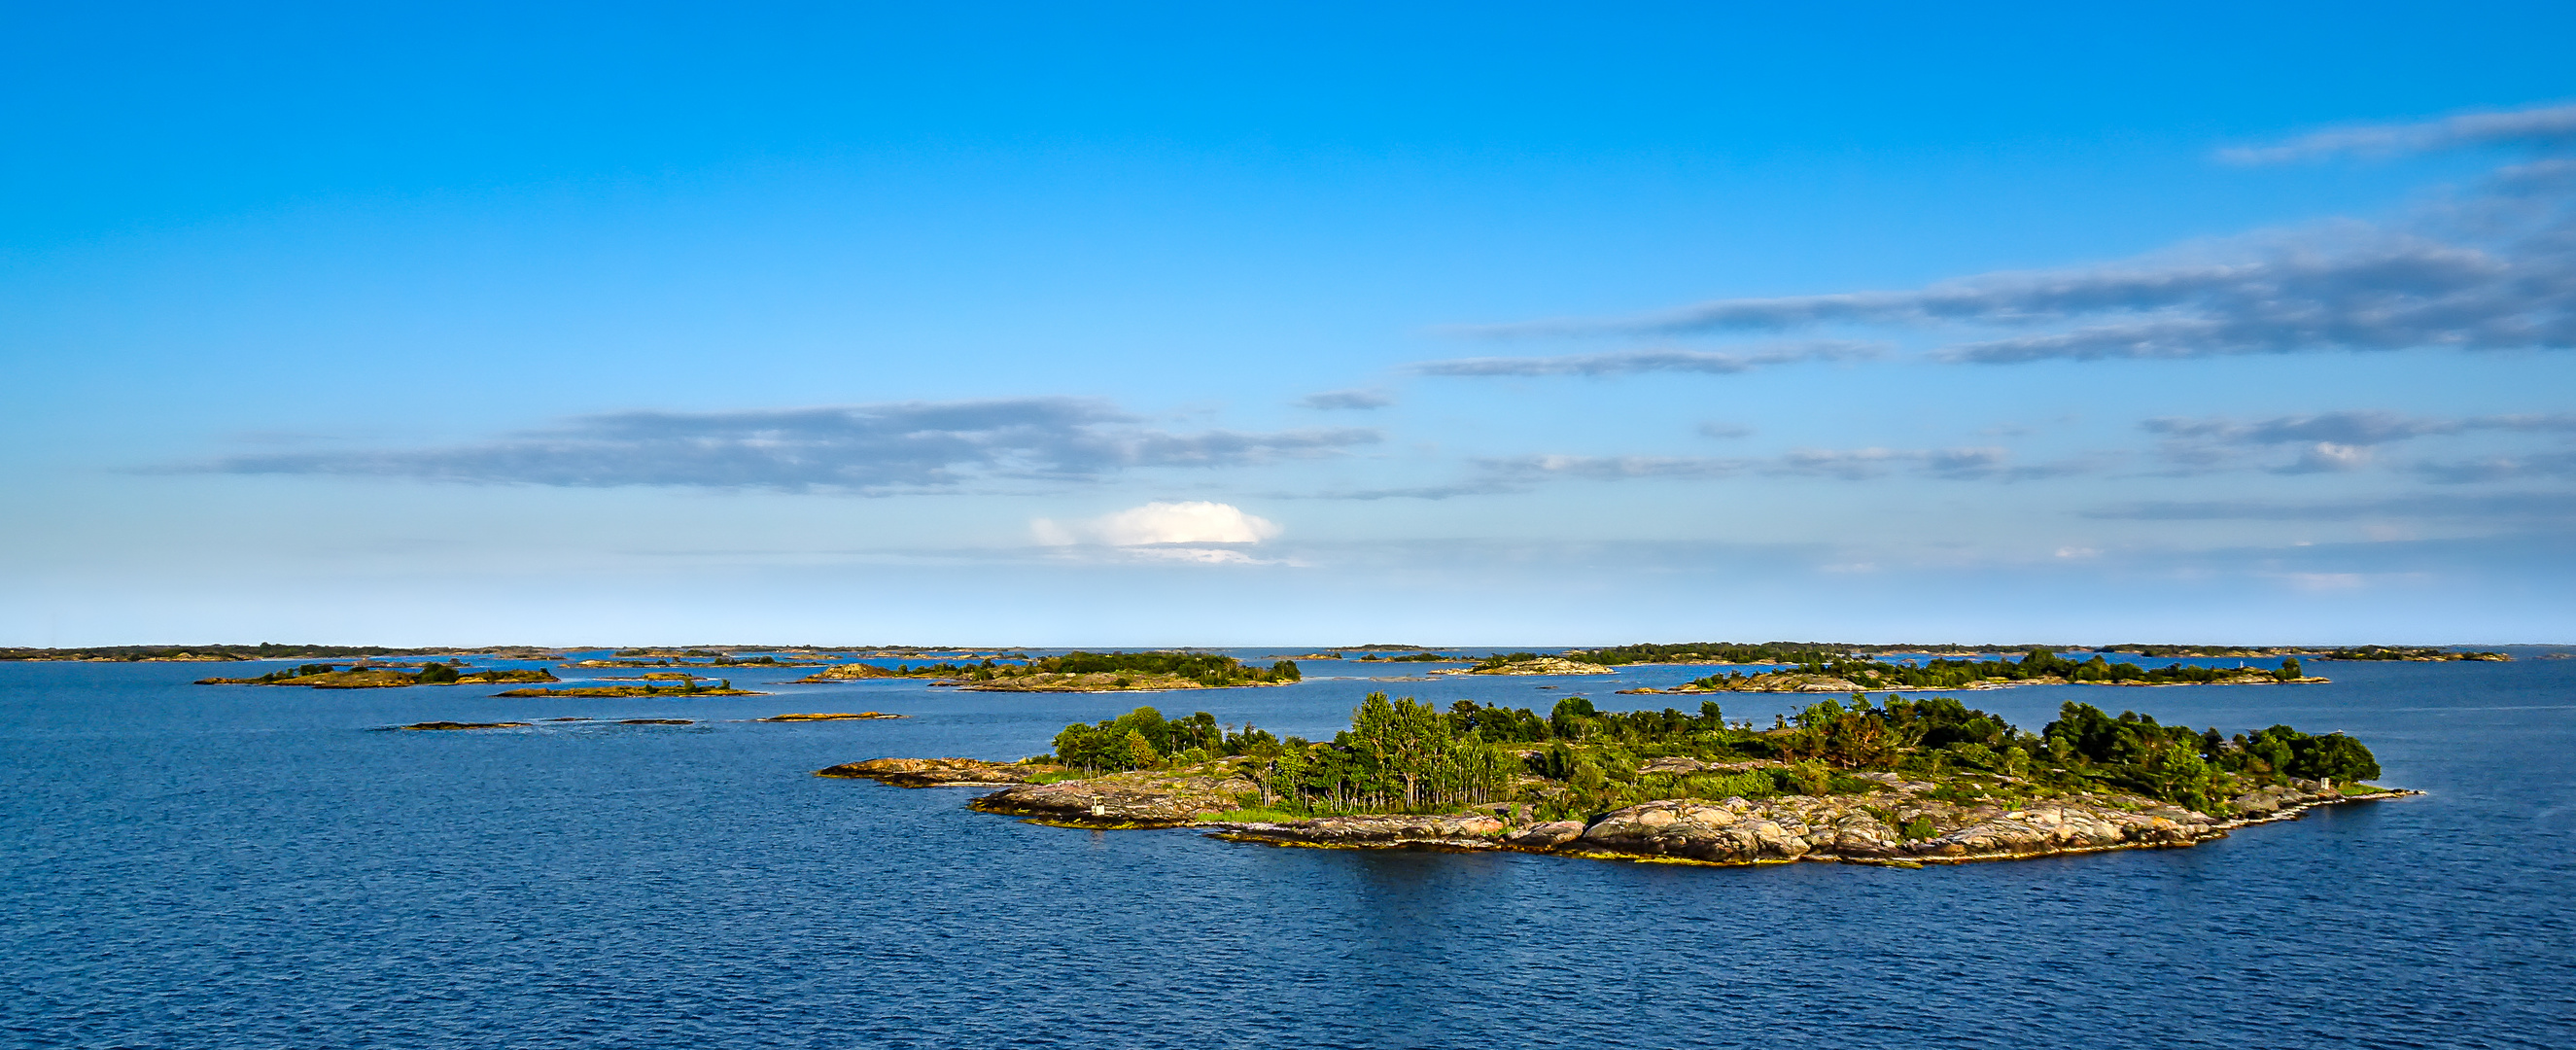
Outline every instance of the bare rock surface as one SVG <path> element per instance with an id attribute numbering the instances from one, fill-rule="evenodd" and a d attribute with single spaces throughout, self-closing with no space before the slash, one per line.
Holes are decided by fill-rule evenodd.
<path id="1" fill-rule="evenodd" d="M 1482 815 L 1451 816 L 1343 816 L 1282 823 L 1227 823 L 1217 837 L 1275 844 L 1354 848 L 1402 848 L 1475 850 L 1495 848 L 1508 829 L 1502 820 Z"/>
<path id="2" fill-rule="evenodd" d="M 1505 844 L 1519 849 L 1543 851 L 1578 839 L 1586 829 L 1582 821 L 1565 820 L 1541 823 L 1509 832 L 1505 838 Z"/>
<path id="3" fill-rule="evenodd" d="M 1819 860 L 1899 866 L 2024 858 L 2119 849 L 2188 847 L 2246 825 L 2293 818 L 2312 806 L 2403 797 L 2409 792 L 2301 781 L 2242 794 L 2206 813 L 2133 795 L 2088 792 L 2038 800 L 1980 799 L 1976 793 L 1881 771 L 1852 773 L 1872 789 L 1850 794 L 1662 799 L 1621 808 L 1590 820 L 1533 821 L 1528 807 L 1499 803 L 1478 812 L 1426 815 L 1351 815 L 1280 821 L 1226 819 L 1259 791 L 1224 762 L 1176 771 L 1126 772 L 1047 783 L 1029 783 L 1037 774 L 1063 774 L 1059 767 L 950 758 L 872 760 L 823 770 L 817 775 L 872 778 L 895 786 L 1009 785 L 971 801 L 970 808 L 1064 826 L 1103 828 L 1202 827 L 1220 838 L 1273 845 L 1335 848 L 1500 849 L 1585 857 L 1735 865 Z M 1738 771 L 1775 763 L 1661 759 L 1657 772 Z M 2002 777 L 1991 789 L 2008 795 L 2017 781 Z"/>
<path id="4" fill-rule="evenodd" d="M 1046 823 L 1088 827 L 1173 827 L 1197 822 L 1201 814 L 1228 812 L 1241 806 L 1241 799 L 1259 791 L 1252 782 L 1237 776 L 1133 772 L 1046 784 L 1023 784 L 977 798 L 969 805 L 978 811 L 1019 816 Z"/>
<path id="5" fill-rule="evenodd" d="M 1056 771 L 1054 767 L 961 758 L 882 758 L 830 767 L 816 772 L 816 776 L 871 779 L 893 786 L 911 788 L 945 786 L 996 786 L 1022 784 L 1037 773 Z"/>
<path id="6" fill-rule="evenodd" d="M 505 722 L 471 723 L 450 721 L 431 721 L 400 726 L 399 729 L 417 731 L 447 731 L 529 727 L 532 723 L 511 721 Z"/>

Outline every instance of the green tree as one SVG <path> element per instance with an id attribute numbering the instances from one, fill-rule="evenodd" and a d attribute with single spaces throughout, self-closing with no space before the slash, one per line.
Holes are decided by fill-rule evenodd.
<path id="1" fill-rule="evenodd" d="M 1160 764 L 1161 757 L 1143 732 L 1137 729 L 1130 729 L 1125 737 L 1126 758 L 1130 769 L 1148 769 Z"/>
<path id="2" fill-rule="evenodd" d="M 2374 779 L 2382 772 L 2370 751 L 2358 741 L 2337 732 L 2321 736 L 2306 736 L 2291 743 L 2292 757 L 2285 770 L 2292 776 L 2315 779 L 2326 779 L 2347 784 Z"/>

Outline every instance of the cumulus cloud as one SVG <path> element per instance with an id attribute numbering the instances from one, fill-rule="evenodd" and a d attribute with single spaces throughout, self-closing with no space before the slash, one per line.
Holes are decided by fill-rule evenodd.
<path id="1" fill-rule="evenodd" d="M 1177 433 L 1154 429 L 1106 402 L 1072 398 L 1027 398 L 692 413 L 637 411 L 574 418 L 561 425 L 472 444 L 427 449 L 234 456 L 186 469 L 219 473 L 378 476 L 442 481 L 588 487 L 635 485 L 869 492 L 938 491 L 974 481 L 1030 480 L 1085 481 L 1128 468 L 1181 466 L 1224 467 L 1332 455 L 1383 439 L 1374 429 L 1314 429 L 1252 434 L 1225 430 Z"/>
<path id="2" fill-rule="evenodd" d="M 1710 420 L 1702 422 L 1695 430 L 1702 437 L 1724 440 L 1742 438 L 1752 435 L 1754 431 L 1751 427 L 1730 422 Z"/>
<path id="3" fill-rule="evenodd" d="M 1280 535 L 1279 525 L 1229 504 L 1206 501 L 1157 501 L 1090 519 L 1061 522 L 1044 517 L 1031 521 L 1031 535 L 1041 545 L 1062 548 L 1085 546 L 1113 548 L 1124 557 L 1203 564 L 1251 564 L 1260 562 L 1237 548 L 1258 544 Z"/>
<path id="4" fill-rule="evenodd" d="M 1376 391 L 1353 389 L 1316 393 L 1301 399 L 1298 403 L 1301 407 L 1322 410 L 1369 410 L 1389 406 L 1395 402 L 1391 396 Z"/>
<path id="5" fill-rule="evenodd" d="M 1746 353 L 1661 349 L 1537 357 L 1482 357 L 1423 362 L 1410 366 L 1417 374 L 1458 377 L 1608 376 L 1652 372 L 1678 372 L 1723 375 L 1745 373 L 1761 367 L 1812 361 L 1857 360 L 1883 356 L 1884 348 L 1876 344 L 1842 341 L 1817 341 L 1764 347 Z"/>
<path id="6" fill-rule="evenodd" d="M 2497 145 L 2576 145 L 2576 104 L 2560 104 L 2511 110 L 2467 113 L 2429 121 L 2375 124 L 2316 132 L 2269 146 L 2235 148 L 2219 151 L 2220 159 L 2239 164 L 2269 164 L 2347 154 L 2389 156 Z"/>
<path id="7" fill-rule="evenodd" d="M 2576 346 L 2576 163 L 2552 154 L 2496 172 L 2477 186 L 2389 225 L 2345 222 L 2253 235 L 2122 263 L 2046 271 L 1990 273 L 1913 289 L 1724 299 L 1633 318 L 1554 320 L 1454 329 L 1471 335 L 1671 337 L 1838 327 L 1915 329 L 1934 334 L 1933 359 L 1960 363 L 2004 364 L 2051 360 L 2160 359 L 2330 351 L 2567 349 Z M 2314 140 L 2346 152 L 2371 135 L 2418 150 L 2510 141 L 2548 151 L 2576 147 L 2567 129 L 2576 107 L 2556 107 L 2334 134 Z M 1588 369 L 1616 369 L 1620 354 L 1558 358 L 1493 358 L 1433 363 L 1460 370 L 1436 374 L 1595 374 Z M 1714 353 L 1708 370 L 1740 370 L 1754 363 Z"/>

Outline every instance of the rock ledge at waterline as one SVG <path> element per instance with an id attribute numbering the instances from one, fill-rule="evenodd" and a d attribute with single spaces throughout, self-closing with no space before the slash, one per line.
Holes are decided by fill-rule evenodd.
<path id="1" fill-rule="evenodd" d="M 1230 840 L 1284 846 L 1375 849 L 1502 850 L 1592 858 L 1730 865 L 1822 861 L 1898 866 L 2032 858 L 2139 848 L 2179 848 L 2223 837 L 2235 828 L 2294 818 L 2317 806 L 2397 799 L 2420 792 L 2310 780 L 2263 788 L 2225 801 L 2222 816 L 2115 792 L 2080 792 L 2033 803 L 1957 802 L 1934 798 L 1943 785 L 1883 772 L 1857 775 L 1875 787 L 1861 793 L 1746 799 L 1665 798 L 1620 808 L 1588 821 L 1538 821 L 1525 806 L 1499 805 L 1442 815 L 1362 815 L 1283 820 L 1243 819 L 1246 796 L 1257 796 L 1255 785 L 1216 763 L 1190 770 L 1122 773 L 1042 782 L 1071 772 L 1052 765 L 953 759 L 879 759 L 821 770 L 817 775 L 874 779 L 897 787 L 1008 786 L 970 801 L 971 809 L 1057 826 L 1116 829 L 1193 827 Z"/>

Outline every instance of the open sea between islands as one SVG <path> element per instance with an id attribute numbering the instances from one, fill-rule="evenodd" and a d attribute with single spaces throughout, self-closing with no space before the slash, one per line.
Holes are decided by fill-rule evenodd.
<path id="1" fill-rule="evenodd" d="M 1014 757 L 1047 750 L 1055 729 L 1143 704 L 1326 737 L 1367 691 L 1537 707 L 1579 690 L 1607 708 L 1697 706 L 1700 697 L 1612 696 L 1612 688 L 1679 683 L 1705 671 L 1647 667 L 1606 679 L 1365 681 L 1418 668 L 1310 662 L 1300 686 L 1139 696 L 961 693 L 908 680 L 769 687 L 802 671 L 728 671 L 769 697 L 687 700 L 502 700 L 477 687 L 345 691 L 189 686 L 208 664 L 0 664 L 0 1044 L 30 1047 L 1856 1047 L 2563 1047 L 2576 1044 L 2576 659 L 2503 664 L 2312 664 L 2332 685 L 2133 689 L 2032 687 L 1960 695 L 2034 730 L 2067 698 L 2232 732 L 2278 723 L 2357 735 L 2418 799 L 2325 810 L 2198 847 L 1903 871 L 1823 864 L 1721 869 L 1541 857 L 1283 849 L 1216 841 L 1188 831 L 1096 832 L 1040 827 L 965 811 L 968 789 L 903 790 L 808 775 L 823 766 L 884 755 Z M 625 726 L 565 723 L 470 733 L 371 732 L 389 724 L 581 716 L 745 719 L 788 711 L 874 710 L 914 715 L 901 721 Z M 1724 694 L 1728 716 L 1766 722 L 1797 698 Z"/>

